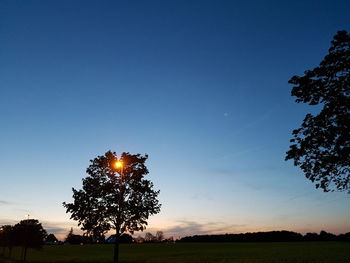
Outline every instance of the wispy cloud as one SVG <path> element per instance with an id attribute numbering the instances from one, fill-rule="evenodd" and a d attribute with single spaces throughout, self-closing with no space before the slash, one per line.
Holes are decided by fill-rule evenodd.
<path id="1" fill-rule="evenodd" d="M 202 200 L 211 201 L 215 201 L 215 200 L 212 196 L 211 194 L 207 193 L 195 193 L 189 197 L 193 200 Z"/>
<path id="2" fill-rule="evenodd" d="M 42 223 L 47 232 L 53 233 L 64 232 L 68 232 L 71 227 L 72 227 L 72 223 L 68 222 L 57 222 L 43 221 Z"/>
<path id="3" fill-rule="evenodd" d="M 271 110 L 267 112 L 266 113 L 261 115 L 257 118 L 253 120 L 242 126 L 241 126 L 236 130 L 231 133 L 231 136 L 236 136 L 242 134 L 245 130 L 250 129 L 258 125 L 263 122 L 270 117 L 270 116 L 274 111 L 275 110 Z"/>
<path id="4" fill-rule="evenodd" d="M 14 204 L 10 202 L 5 200 L 0 200 L 0 205 L 9 205 Z"/>
<path id="5" fill-rule="evenodd" d="M 245 225 L 231 224 L 223 222 L 199 222 L 191 220 L 178 220 L 175 225 L 167 228 L 163 230 L 166 235 L 171 236 L 180 237 L 190 235 L 197 235 L 214 234 L 231 233 L 238 228 L 245 227 Z"/>
<path id="6" fill-rule="evenodd" d="M 235 136 L 240 134 L 244 132 L 245 130 L 250 129 L 264 122 L 274 114 L 278 111 L 282 104 L 280 103 L 276 103 L 275 105 L 265 112 L 260 115 L 256 118 L 251 120 L 245 124 L 244 124 L 239 128 L 231 133 L 231 136 Z"/>
<path id="7" fill-rule="evenodd" d="M 40 221 L 41 224 L 42 222 L 43 228 L 48 232 L 46 233 L 51 233 L 55 234 L 58 238 L 62 238 L 63 237 L 67 234 L 71 227 L 75 228 L 74 229 L 74 233 L 81 234 L 81 230 L 72 223 L 68 222 L 54 222 L 44 221 Z M 20 222 L 18 220 L 8 219 L 0 219 L 0 226 L 3 225 L 14 225 Z"/>
<path id="8" fill-rule="evenodd" d="M 79 227 L 77 227 L 76 223 L 73 223 L 69 221 L 59 222 L 43 221 L 41 222 L 44 228 L 47 232 L 47 233 L 51 233 L 53 234 L 59 239 L 63 240 L 68 233 L 71 227 L 72 228 L 73 227 L 75 235 L 76 234 L 82 234 L 82 232 Z"/>

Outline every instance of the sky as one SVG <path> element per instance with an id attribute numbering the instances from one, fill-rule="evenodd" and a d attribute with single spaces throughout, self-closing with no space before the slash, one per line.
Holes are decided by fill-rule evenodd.
<path id="1" fill-rule="evenodd" d="M 299 126 L 307 112 L 317 112 L 317 108 L 296 103 L 290 95 L 291 85 L 287 83 L 290 78 L 316 66 L 327 53 L 332 38 L 338 30 L 350 30 L 349 1 L 211 1 L 204 0 L 122 1 L 63 1 L 1 0 L 0 6 L 0 224 L 14 224 L 27 217 L 39 219 L 47 230 L 61 238 L 72 228 L 79 234 L 77 223 L 69 219 L 61 202 L 72 202 L 72 187 L 79 189 L 90 160 L 109 151 L 149 154 L 147 165 L 150 171 L 148 177 L 160 191 L 161 212 L 150 218 L 146 232 L 164 231 L 166 236 L 181 237 L 194 234 L 235 233 L 286 229 L 303 233 L 324 230 L 335 233 L 350 232 L 350 196 L 345 193 L 325 193 L 315 187 L 291 161 L 284 161 L 293 129 Z"/>

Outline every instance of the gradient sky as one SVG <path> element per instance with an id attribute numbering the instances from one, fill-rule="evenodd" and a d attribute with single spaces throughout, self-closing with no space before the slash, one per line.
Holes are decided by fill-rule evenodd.
<path id="1" fill-rule="evenodd" d="M 150 218 L 148 231 L 163 230 L 166 235 L 180 236 L 205 233 L 234 233 L 252 231 L 285 229 L 302 232 L 326 230 L 335 233 L 350 232 L 350 196 L 345 193 L 325 193 L 316 189 L 292 163 L 284 161 L 292 129 L 298 127 L 306 113 L 315 110 L 307 106 L 296 104 L 290 94 L 291 85 L 287 83 L 291 76 L 315 67 L 326 54 L 333 36 L 340 29 L 350 30 L 350 1 L 166 1 L 30 1 L 0 0 L 0 224 L 15 223 L 24 218 L 26 214 L 41 221 L 48 231 L 63 237 L 72 226 L 78 232 L 77 223 L 70 220 L 61 203 L 71 201 L 72 187 L 80 188 L 89 160 L 111 149 L 115 152 L 148 153 L 149 177 L 160 191 L 161 213 Z"/>

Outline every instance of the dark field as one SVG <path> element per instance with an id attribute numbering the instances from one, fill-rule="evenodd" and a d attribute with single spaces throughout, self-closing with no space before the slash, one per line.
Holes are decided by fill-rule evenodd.
<path id="1" fill-rule="evenodd" d="M 121 262 L 154 263 L 152 262 L 173 263 L 219 262 L 260 263 L 322 263 L 350 263 L 350 243 L 334 242 L 299 242 L 291 243 L 277 242 L 275 243 L 184 243 L 168 244 L 164 243 L 160 244 L 123 244 L 120 249 L 121 253 L 120 257 Z M 60 245 L 58 246 L 45 246 L 43 250 L 39 251 L 33 250 L 28 250 L 28 261 L 35 262 L 112 262 L 113 254 L 113 245 Z M 13 253 L 15 259 L 19 259 L 20 249 L 16 248 Z"/>

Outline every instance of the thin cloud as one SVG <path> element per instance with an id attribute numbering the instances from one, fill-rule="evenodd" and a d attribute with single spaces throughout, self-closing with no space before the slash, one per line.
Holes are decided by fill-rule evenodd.
<path id="1" fill-rule="evenodd" d="M 0 226 L 7 225 L 13 225 L 19 222 L 16 222 L 18 221 L 7 219 L 0 219 Z"/>
<path id="2" fill-rule="evenodd" d="M 203 224 L 193 221 L 180 221 L 180 224 L 177 225 L 169 228 L 165 230 L 167 232 L 179 234 L 190 233 L 201 234 L 205 233 L 204 227 L 205 229 L 205 224 Z"/>
<path id="3" fill-rule="evenodd" d="M 65 238 L 72 227 L 75 234 L 83 234 L 83 233 L 77 225 L 70 222 L 58 222 L 42 221 L 43 228 L 48 232 L 46 233 L 51 233 L 55 235 L 58 239 L 63 240 Z"/>
<path id="4" fill-rule="evenodd" d="M 66 222 L 54 222 L 40 221 L 38 222 L 42 223 L 43 228 L 48 232 L 46 233 L 51 233 L 56 235 L 59 237 L 66 236 L 69 231 L 71 227 L 75 227 L 73 225 Z M 0 219 L 0 226 L 5 225 L 14 225 L 20 222 L 18 221 L 20 220 L 6 219 Z M 81 232 L 82 231 L 78 228 L 76 227 L 74 228 L 74 232 L 80 234 Z"/>
<path id="5" fill-rule="evenodd" d="M 205 193 L 196 193 L 192 195 L 189 197 L 193 200 L 202 200 L 211 201 L 215 201 L 215 200 L 212 196 L 211 194 Z"/>
<path id="6" fill-rule="evenodd" d="M 57 234 L 55 233 L 68 232 L 72 226 L 72 224 L 68 222 L 53 222 L 43 221 L 42 224 L 46 231 L 52 233 Z"/>
<path id="7" fill-rule="evenodd" d="M 229 224 L 222 222 L 200 222 L 189 220 L 178 220 L 177 225 L 167 228 L 163 230 L 167 235 L 171 235 L 177 237 L 182 236 L 195 235 L 216 234 L 231 233 L 237 228 L 241 228 L 247 225 Z"/>
<path id="8" fill-rule="evenodd" d="M 280 103 L 277 104 L 268 110 L 264 113 L 259 116 L 255 119 L 242 126 L 236 130 L 232 132 L 230 136 L 234 136 L 238 135 L 242 133 L 246 130 L 256 126 L 264 122 L 274 114 L 279 109 L 280 105 Z"/>

